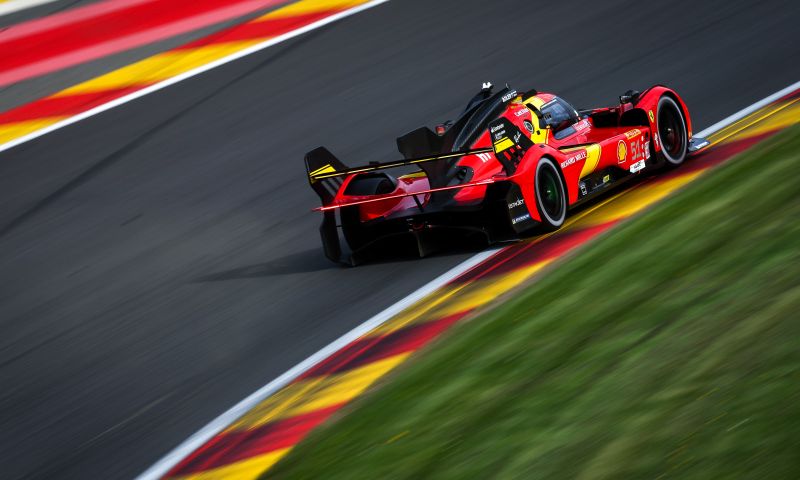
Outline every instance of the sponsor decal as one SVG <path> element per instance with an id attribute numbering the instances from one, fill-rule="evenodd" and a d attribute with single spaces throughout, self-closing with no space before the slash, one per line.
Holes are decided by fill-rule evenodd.
<path id="1" fill-rule="evenodd" d="M 531 122 L 527 120 L 526 119 L 523 123 L 525 127 L 529 132 L 529 133 L 533 133 L 533 126 Z"/>
<path id="2" fill-rule="evenodd" d="M 498 124 L 496 125 L 491 127 L 490 132 L 493 133 L 503 129 L 503 124 Z"/>
<path id="3" fill-rule="evenodd" d="M 526 215 L 519 216 L 512 219 L 512 225 L 528 220 L 531 218 L 530 214 L 524 214 Z"/>
<path id="4" fill-rule="evenodd" d="M 645 163 L 644 159 L 634 163 L 630 165 L 629 169 L 631 173 L 636 173 L 644 169 L 645 167 Z"/>
<path id="5" fill-rule="evenodd" d="M 516 97 L 518 95 L 516 90 L 513 90 L 508 93 L 504 95 L 503 94 L 502 100 L 503 102 L 507 102 L 512 99 Z"/>
<path id="6" fill-rule="evenodd" d="M 620 140 L 618 143 L 617 150 L 618 163 L 624 163 L 626 159 L 627 155 L 627 147 L 624 141 Z"/>
<path id="7" fill-rule="evenodd" d="M 517 131 L 514 136 L 513 139 L 514 143 L 518 143 L 521 137 L 521 132 Z"/>
<path id="8" fill-rule="evenodd" d="M 648 115 L 651 122 L 651 123 L 655 123 L 655 119 L 653 110 L 649 110 Z"/>
<path id="9" fill-rule="evenodd" d="M 632 162 L 635 162 L 644 156 L 643 155 L 641 145 L 641 139 L 638 141 L 634 141 L 630 143 L 631 159 Z"/>
<path id="10" fill-rule="evenodd" d="M 585 183 L 581 182 L 580 185 L 580 190 L 582 195 L 586 195 L 587 193 L 587 188 Z"/>
<path id="11" fill-rule="evenodd" d="M 625 134 L 626 138 L 629 139 L 629 140 L 638 136 L 642 133 L 639 129 L 632 129 L 634 130 L 627 131 Z"/>
<path id="12" fill-rule="evenodd" d="M 630 143 L 630 162 L 636 162 L 650 158 L 649 141 L 644 141 L 644 137 L 639 137 Z"/>
<path id="13" fill-rule="evenodd" d="M 610 175 L 605 175 L 602 179 L 603 183 L 609 183 L 611 178 Z"/>
<path id="14" fill-rule="evenodd" d="M 529 111 L 526 106 L 525 108 L 521 108 L 515 111 L 515 115 L 518 117 L 520 117 L 525 115 L 530 112 Z"/>
<path id="15" fill-rule="evenodd" d="M 520 198 L 515 201 L 508 204 L 508 206 L 509 210 L 524 205 L 524 199 Z"/>
<path id="16" fill-rule="evenodd" d="M 657 150 L 660 149 L 660 142 L 658 133 L 656 132 L 653 137 L 654 145 Z"/>
<path id="17" fill-rule="evenodd" d="M 485 163 L 491 160 L 492 156 L 491 154 L 487 153 L 480 153 L 476 155 L 478 156 L 478 158 L 484 163 Z"/>
<path id="18" fill-rule="evenodd" d="M 585 150 L 581 152 L 571 157 L 570 157 L 560 164 L 562 169 L 566 168 L 571 165 L 579 161 L 587 159 L 587 153 Z"/>
<path id="19" fill-rule="evenodd" d="M 585 119 L 575 124 L 575 128 L 577 131 L 581 131 L 590 128 L 590 122 Z"/>

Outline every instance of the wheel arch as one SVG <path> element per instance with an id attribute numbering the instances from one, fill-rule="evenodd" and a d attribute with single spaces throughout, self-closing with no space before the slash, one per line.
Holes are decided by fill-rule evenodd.
<path id="1" fill-rule="evenodd" d="M 536 206 L 537 202 L 535 190 L 535 178 L 537 166 L 543 158 L 549 159 L 554 165 L 566 193 L 566 208 L 569 209 L 570 205 L 574 203 L 573 198 L 577 199 L 578 191 L 577 181 L 571 190 L 558 158 L 558 153 L 542 149 L 536 154 L 523 159 L 520 165 L 522 166 L 513 180 L 520 189 L 524 198 L 528 212 L 535 221 L 541 223 L 542 219 Z"/>
<path id="2" fill-rule="evenodd" d="M 677 103 L 686 124 L 688 139 L 691 140 L 693 132 L 692 123 L 688 108 L 680 95 L 674 90 L 668 87 L 661 85 L 656 85 L 643 92 L 636 104 L 635 108 L 644 111 L 649 117 L 649 112 L 657 110 L 658 103 L 662 96 L 668 96 Z M 655 120 L 651 120 L 649 124 L 651 128 L 655 130 Z"/>

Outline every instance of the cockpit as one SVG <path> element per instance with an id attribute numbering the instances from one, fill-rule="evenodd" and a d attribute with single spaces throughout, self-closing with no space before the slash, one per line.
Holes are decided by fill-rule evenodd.
<path id="1" fill-rule="evenodd" d="M 526 103 L 534 112 L 540 121 L 540 128 L 550 128 L 553 134 L 556 139 L 562 139 L 575 132 L 574 131 L 573 125 L 579 121 L 579 115 L 575 108 L 565 100 L 557 96 L 549 95 L 538 95 L 527 100 Z"/>

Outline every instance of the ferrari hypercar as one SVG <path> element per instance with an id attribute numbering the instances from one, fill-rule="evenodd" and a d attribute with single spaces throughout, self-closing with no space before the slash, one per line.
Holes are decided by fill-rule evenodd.
<path id="1" fill-rule="evenodd" d="M 421 257 L 442 249 L 454 237 L 477 236 L 487 243 L 513 240 L 562 227 L 569 210 L 634 177 L 679 166 L 688 155 L 708 145 L 707 140 L 693 136 L 691 119 L 685 103 L 676 92 L 659 84 L 641 92 L 630 90 L 620 96 L 618 106 L 578 110 L 558 95 L 532 90 L 520 92 L 507 86 L 495 92 L 492 84 L 486 82 L 457 119 L 437 125 L 434 130 L 424 126 L 396 139 L 403 159 L 387 162 L 370 162 L 362 166 L 348 167 L 323 146 L 306 153 L 305 162 L 310 185 L 321 199 L 322 224 L 320 228 L 324 252 L 332 261 L 355 265 L 369 258 L 368 252 L 404 244 Z"/>

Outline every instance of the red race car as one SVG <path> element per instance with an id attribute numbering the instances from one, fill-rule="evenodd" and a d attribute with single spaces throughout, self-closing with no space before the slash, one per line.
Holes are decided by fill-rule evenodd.
<path id="1" fill-rule="evenodd" d="M 452 239 L 475 235 L 489 244 L 561 228 L 570 209 L 623 182 L 648 172 L 680 165 L 688 155 L 710 144 L 706 140 L 692 136 L 691 120 L 686 106 L 676 92 L 664 86 L 654 86 L 642 92 L 627 91 L 616 106 L 579 111 L 557 95 L 532 90 L 522 93 L 507 87 L 493 94 L 492 84 L 484 84 L 483 89 L 471 99 L 459 119 L 436 126 L 435 132 L 424 126 L 397 139 L 398 148 L 405 159 L 349 168 L 322 146 L 308 153 L 305 158 L 309 182 L 322 201 L 323 222 L 320 230 L 325 254 L 331 260 L 355 265 L 368 258 L 368 252 L 406 244 L 422 257 L 452 243 Z M 387 172 L 391 169 L 404 171 L 396 177 Z"/>

